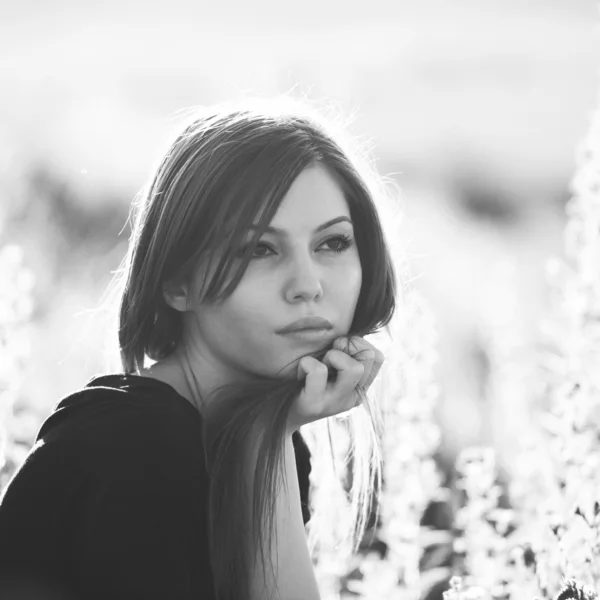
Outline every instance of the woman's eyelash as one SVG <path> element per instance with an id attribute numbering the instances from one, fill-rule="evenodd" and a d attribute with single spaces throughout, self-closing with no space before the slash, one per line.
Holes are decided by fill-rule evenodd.
<path id="1" fill-rule="evenodd" d="M 331 250 L 334 252 L 339 254 L 347 250 L 353 245 L 354 241 L 349 235 L 343 234 L 339 234 L 341 235 L 334 236 L 322 242 L 325 243 L 332 241 L 337 241 L 341 242 L 341 247 L 337 250 Z"/>
<path id="2" fill-rule="evenodd" d="M 327 239 L 321 245 L 335 241 L 340 243 L 340 247 L 337 249 L 329 249 L 328 251 L 336 254 L 340 254 L 346 251 L 354 244 L 354 240 L 349 236 L 344 234 L 340 234 Z M 256 247 L 255 250 L 261 246 L 264 246 L 272 250 L 274 249 L 268 243 L 264 242 L 259 242 Z M 260 258 L 265 258 L 270 255 L 265 255 L 257 256 L 253 255 L 252 258 L 255 259 Z M 243 253 L 247 248 L 247 246 L 242 249 Z"/>

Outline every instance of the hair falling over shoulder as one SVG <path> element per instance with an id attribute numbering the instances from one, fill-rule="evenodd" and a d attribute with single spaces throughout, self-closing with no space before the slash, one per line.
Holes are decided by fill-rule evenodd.
<path id="1" fill-rule="evenodd" d="M 137 201 L 129 248 L 118 275 L 119 296 L 119 345 L 123 370 L 130 373 L 143 368 L 146 357 L 157 361 L 173 352 L 182 335 L 181 315 L 165 303 L 162 292 L 165 283 L 188 279 L 202 261 L 208 261 L 210 276 L 198 301 L 219 303 L 234 291 L 243 275 L 262 231 L 257 231 L 241 262 L 234 255 L 254 219 L 260 216 L 259 227 L 267 227 L 295 178 L 307 167 L 318 163 L 326 167 L 343 189 L 352 217 L 364 277 L 349 336 L 366 336 L 387 327 L 394 315 L 397 299 L 397 276 L 382 224 L 381 208 L 385 192 L 369 161 L 334 126 L 304 104 L 277 101 L 201 110 L 194 112 L 172 141 Z M 246 548 L 262 552 L 273 531 L 274 502 L 288 414 L 304 383 L 295 379 L 257 377 L 243 386 L 231 384 L 218 389 L 204 419 L 206 459 L 211 481 L 209 496 L 209 546 L 216 593 L 219 600 L 243 600 L 252 568 Z M 355 552 L 363 536 L 375 490 L 380 488 L 382 413 L 377 404 L 368 398 L 346 420 L 351 434 L 353 547 Z M 251 518 L 244 510 L 243 468 L 249 446 L 258 445 Z M 310 355 L 321 360 L 328 348 Z M 331 436 L 328 443 L 333 458 Z M 314 505 L 315 516 L 321 508 Z"/>

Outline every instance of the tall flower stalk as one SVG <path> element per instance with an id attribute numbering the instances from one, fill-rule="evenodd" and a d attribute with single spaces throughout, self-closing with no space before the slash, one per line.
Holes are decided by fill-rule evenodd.
<path id="1" fill-rule="evenodd" d="M 514 447 L 509 496 L 513 508 L 511 530 L 501 542 L 493 533 L 475 535 L 473 529 L 482 528 L 494 503 L 494 455 L 490 452 L 485 460 L 473 450 L 457 467 L 471 472 L 466 479 L 471 513 L 463 518 L 466 529 L 472 529 L 471 542 L 465 540 L 468 574 L 464 581 L 454 581 L 452 589 L 445 594 L 447 600 L 460 600 L 471 595 L 499 597 L 494 578 L 501 574 L 507 580 L 504 595 L 512 600 L 531 599 L 535 596 L 547 599 L 595 598 L 600 589 L 600 116 L 599 109 L 593 116 L 588 136 L 582 144 L 572 185 L 572 196 L 566 207 L 565 259 L 554 258 L 547 263 L 553 315 L 541 324 L 542 342 L 538 350 L 529 356 L 528 362 L 538 384 L 532 392 L 531 415 L 524 409 L 521 416 L 528 416 L 521 441 Z M 486 570 L 490 565 L 495 543 L 507 560 L 491 572 Z"/>
<path id="2" fill-rule="evenodd" d="M 421 593 L 420 561 L 422 553 L 423 532 L 420 523 L 426 508 L 433 501 L 446 500 L 446 490 L 442 490 L 442 477 L 433 458 L 440 445 L 440 431 L 433 415 L 439 393 L 439 387 L 435 381 L 433 370 L 438 357 L 436 348 L 437 336 L 433 314 L 422 296 L 414 289 L 408 294 L 397 326 L 395 346 L 390 353 L 381 392 L 385 426 L 383 442 L 384 465 L 383 474 L 383 486 L 379 499 L 381 527 L 376 536 L 387 546 L 387 554 L 383 559 L 376 553 L 371 553 L 362 561 L 360 568 L 364 576 L 354 591 L 366 600 L 389 599 L 415 600 Z"/>
<path id="3" fill-rule="evenodd" d="M 23 266 L 23 255 L 19 247 L 12 245 L 0 248 L 0 493 L 24 457 L 26 450 L 21 450 L 11 442 L 14 428 L 14 417 L 13 410 L 23 383 L 25 361 L 29 353 L 27 325 L 31 316 L 33 305 L 31 293 L 34 282 L 33 273 Z"/>
<path id="4" fill-rule="evenodd" d="M 325 510 L 312 516 L 309 526 L 309 547 L 316 549 L 313 560 L 320 593 L 323 600 L 338 600 L 340 596 L 340 580 L 346 570 L 350 557 L 349 532 L 351 528 L 349 504 L 343 488 L 340 484 L 339 474 L 344 473 L 346 466 L 346 459 L 350 443 L 349 432 L 342 422 L 332 418 L 328 424 L 321 422 L 311 424 L 303 429 L 311 436 L 312 459 L 311 480 L 319 484 L 311 486 L 311 503 L 323 506 Z M 331 428 L 332 438 L 338 443 L 332 444 L 334 454 L 333 463 L 326 453 L 326 445 L 315 443 L 328 437 L 327 425 Z M 320 533 L 317 541 L 314 535 L 314 530 Z"/>
<path id="5" fill-rule="evenodd" d="M 472 447 L 461 452 L 456 463 L 456 469 L 459 476 L 458 485 L 464 492 L 466 499 L 465 505 L 457 511 L 455 527 L 461 533 L 455 544 L 455 550 L 464 556 L 464 571 L 467 576 L 465 581 L 483 589 L 493 598 L 508 598 L 506 568 L 510 542 L 507 538 L 508 528 L 512 519 L 511 511 L 500 507 L 501 486 L 497 483 L 496 454 L 492 448 L 484 447 Z"/>
<path id="6" fill-rule="evenodd" d="M 348 537 L 348 515 L 338 508 L 336 514 L 322 514 L 326 522 L 310 524 L 320 532 L 314 563 L 320 591 L 324 600 L 343 598 L 340 582 L 344 579 L 351 595 L 366 600 L 416 600 L 421 593 L 420 562 L 422 552 L 423 532 L 420 523 L 426 508 L 433 501 L 447 500 L 446 490 L 442 489 L 442 477 L 433 458 L 440 445 L 440 431 L 434 419 L 434 411 L 440 388 L 434 381 L 433 368 L 437 360 L 437 336 L 432 312 L 418 292 L 411 291 L 393 323 L 393 348 L 387 350 L 379 341 L 375 342 L 384 352 L 387 361 L 374 385 L 376 396 L 381 403 L 384 420 L 383 445 L 383 486 L 378 498 L 379 528 L 374 535 L 388 548 L 384 558 L 375 550 L 358 557 L 351 556 L 349 545 L 340 542 Z M 320 469 L 330 469 L 331 462 L 314 454 L 312 478 L 320 484 L 312 488 L 312 502 L 338 507 L 348 504 L 340 497 L 339 476 L 347 466 L 348 432 L 343 423 L 335 420 L 330 423 L 335 434 L 335 467 L 337 472 L 322 473 Z M 343 577 L 357 565 L 362 579 L 352 579 Z M 326 434 L 324 423 L 311 424 L 309 434 L 316 434 L 315 427 L 322 427 L 321 437 Z"/>
<path id="7" fill-rule="evenodd" d="M 572 196 L 566 207 L 568 219 L 564 237 L 566 260 L 553 259 L 548 266 L 555 310 L 552 320 L 544 323 L 546 346 L 538 357 L 546 385 L 539 399 L 540 410 L 548 452 L 554 467 L 551 489 L 546 490 L 545 512 L 551 520 L 551 529 L 555 544 L 554 563 L 558 564 L 562 575 L 598 591 L 600 584 L 600 284 L 600 109 L 593 116 L 589 134 L 581 147 L 578 168 L 572 183 Z"/>

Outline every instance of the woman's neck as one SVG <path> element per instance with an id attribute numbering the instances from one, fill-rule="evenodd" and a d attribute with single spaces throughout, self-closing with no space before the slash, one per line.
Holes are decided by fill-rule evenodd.
<path id="1" fill-rule="evenodd" d="M 190 370 L 185 368 L 180 361 L 174 360 L 172 356 L 158 361 L 149 367 L 139 370 L 138 375 L 153 378 L 168 384 L 181 396 L 187 400 L 192 406 L 202 414 L 202 390 L 198 389 L 198 384 L 194 381 L 198 379 Z"/>
<path id="2" fill-rule="evenodd" d="M 177 350 L 167 357 L 158 361 L 151 366 L 138 371 L 140 375 L 157 379 L 168 384 L 176 390 L 178 394 L 187 399 L 202 415 L 206 408 L 207 401 L 213 391 L 226 384 L 232 382 L 232 378 L 226 376 L 218 366 L 198 352 L 191 355 L 191 351 Z"/>

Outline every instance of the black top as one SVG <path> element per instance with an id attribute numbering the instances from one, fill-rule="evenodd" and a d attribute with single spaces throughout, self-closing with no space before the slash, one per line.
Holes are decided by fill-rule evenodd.
<path id="1" fill-rule="evenodd" d="M 209 564 L 207 531 L 208 479 L 202 443 L 202 417 L 189 402 L 167 384 L 151 378 L 134 375 L 115 374 L 95 377 L 81 390 L 62 399 L 42 425 L 27 459 L 11 480 L 0 499 L 0 598 L 18 600 L 91 599 L 163 600 L 214 599 L 213 580 Z M 304 522 L 311 518 L 308 506 L 310 452 L 299 431 L 293 434 Z"/>

